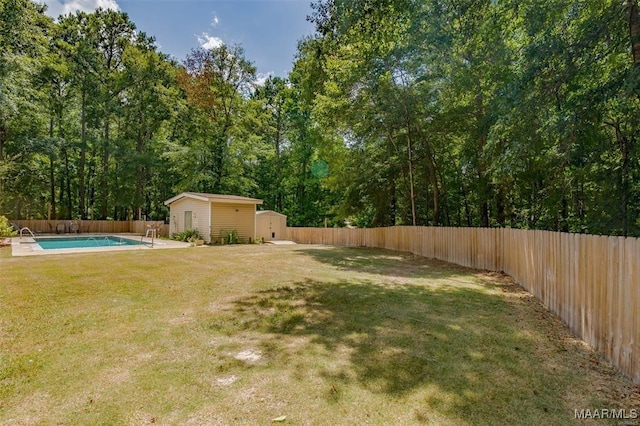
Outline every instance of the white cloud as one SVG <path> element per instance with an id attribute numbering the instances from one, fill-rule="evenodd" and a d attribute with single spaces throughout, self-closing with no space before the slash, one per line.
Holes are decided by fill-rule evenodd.
<path id="1" fill-rule="evenodd" d="M 121 10 L 116 0 L 41 0 L 39 1 L 47 6 L 47 15 L 56 18 L 61 15 L 66 15 L 75 13 L 77 11 L 81 11 L 89 13 L 94 11 L 99 8 L 115 10 Z"/>
<path id="2" fill-rule="evenodd" d="M 225 43 L 219 37 L 212 36 L 205 32 L 200 35 L 196 36 L 199 44 L 205 49 L 210 49 L 214 48 L 219 47 Z"/>
<path id="3" fill-rule="evenodd" d="M 269 71 L 271 72 L 263 73 L 257 73 L 256 78 L 256 85 L 263 86 L 267 79 L 273 75 L 274 75 L 273 71 Z"/>
<path id="4" fill-rule="evenodd" d="M 215 27 L 219 23 L 219 19 L 214 13 L 211 23 L 211 27 Z"/>

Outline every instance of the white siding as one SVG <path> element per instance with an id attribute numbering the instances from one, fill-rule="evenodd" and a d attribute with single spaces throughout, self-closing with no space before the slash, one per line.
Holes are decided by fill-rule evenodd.
<path id="1" fill-rule="evenodd" d="M 174 202 L 170 206 L 170 234 L 185 231 L 184 226 L 184 211 L 192 211 L 192 228 L 196 230 L 204 237 L 205 241 L 210 242 L 209 233 L 210 235 L 210 227 L 208 223 L 209 217 L 209 202 L 196 200 L 187 198 L 184 198 Z"/>

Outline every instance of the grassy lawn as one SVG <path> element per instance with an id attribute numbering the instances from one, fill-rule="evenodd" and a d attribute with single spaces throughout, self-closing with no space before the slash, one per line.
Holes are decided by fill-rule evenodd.
<path id="1" fill-rule="evenodd" d="M 278 418 L 288 424 L 574 424 L 574 409 L 640 408 L 638 390 L 571 335 L 559 321 L 507 277 L 475 271 L 410 255 L 381 250 L 298 245 L 294 246 L 237 246 L 13 258 L 8 247 L 0 250 L 0 424 L 270 424 Z"/>

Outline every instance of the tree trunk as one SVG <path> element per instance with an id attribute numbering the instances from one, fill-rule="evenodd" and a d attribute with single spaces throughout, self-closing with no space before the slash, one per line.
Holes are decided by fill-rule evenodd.
<path id="1" fill-rule="evenodd" d="M 4 160 L 4 147 L 6 143 L 7 137 L 7 129 L 6 124 L 4 120 L 0 120 L 0 161 Z"/>
<path id="2" fill-rule="evenodd" d="M 478 182 L 480 189 L 480 208 L 481 222 L 483 227 L 489 227 L 489 202 L 492 193 L 491 186 L 487 181 L 486 170 L 483 159 L 481 158 L 484 145 L 487 140 L 482 136 L 478 141 L 478 149 L 477 168 Z"/>
<path id="3" fill-rule="evenodd" d="M 64 175 L 60 177 L 59 191 L 60 209 L 60 216 L 58 217 L 54 217 L 54 219 L 59 219 L 64 218 L 65 214 L 70 216 L 71 212 L 68 212 L 64 211 L 65 206 L 63 202 L 64 198 L 65 186 L 65 177 Z M 66 177 L 68 178 L 68 174 Z"/>
<path id="4" fill-rule="evenodd" d="M 489 227 L 489 202 L 491 198 L 491 190 L 490 185 L 486 176 L 486 167 L 483 160 L 483 151 L 487 140 L 486 136 L 480 136 L 477 141 L 477 166 L 478 180 L 480 187 L 480 196 L 482 197 L 480 201 L 480 210 L 482 226 L 485 227 Z M 482 91 L 481 83 L 478 82 L 476 98 L 476 120 L 478 128 L 480 128 L 485 117 L 485 111 L 484 98 Z"/>
<path id="5" fill-rule="evenodd" d="M 468 227 L 472 227 L 473 223 L 471 215 L 470 207 L 468 199 L 467 192 L 465 188 L 464 183 L 462 183 L 461 186 L 462 193 L 464 202 L 466 221 L 466 223 Z"/>
<path id="6" fill-rule="evenodd" d="M 481 216 L 482 226 L 485 227 L 489 227 L 489 214 L 488 203 L 485 198 L 481 203 Z"/>
<path id="7" fill-rule="evenodd" d="M 142 197 L 144 182 L 144 174 L 145 170 L 143 165 L 136 164 L 136 185 L 133 214 L 135 220 L 141 220 L 141 215 Z M 143 130 L 144 115 L 142 111 L 138 111 L 139 117 L 137 137 L 136 152 L 141 159 L 144 151 L 144 144 L 145 136 Z"/>
<path id="8" fill-rule="evenodd" d="M 634 67 L 640 67 L 640 11 L 636 0 L 628 0 L 625 4 L 625 6 L 628 16 L 629 33 L 630 37 L 631 49 Z"/>
<path id="9" fill-rule="evenodd" d="M 91 154 L 90 156 L 91 160 L 89 164 L 87 198 L 88 196 L 87 209 L 91 211 L 89 218 L 94 221 L 96 214 L 96 191 L 97 169 L 96 159 L 97 155 L 97 148 L 95 144 L 91 147 Z"/>
<path id="10" fill-rule="evenodd" d="M 72 198 L 71 189 L 70 168 L 69 163 L 68 152 L 66 148 L 63 148 L 63 154 L 65 167 L 66 181 L 67 210 L 68 214 L 70 220 L 72 216 Z M 61 200 L 62 203 L 62 197 Z"/>
<path id="11" fill-rule="evenodd" d="M 433 225 L 436 226 L 440 223 L 440 210 L 439 189 L 439 185 L 437 175 L 437 170 L 435 162 L 433 158 L 429 144 L 427 144 L 428 149 L 427 151 L 428 155 L 427 166 L 429 174 L 430 182 L 432 186 L 433 190 L 432 196 L 433 206 Z"/>
<path id="12" fill-rule="evenodd" d="M 78 193 L 79 197 L 78 214 L 81 219 L 87 219 L 86 200 L 86 188 L 85 171 L 86 159 L 87 143 L 86 120 L 86 99 L 87 95 L 86 91 L 83 87 L 81 95 L 81 140 L 80 153 L 78 165 L 78 178 L 79 184 Z"/>
<path id="13" fill-rule="evenodd" d="M 282 190 L 282 172 L 280 152 L 281 137 L 282 127 L 282 123 L 281 108 L 279 107 L 277 111 L 276 131 L 275 140 L 275 154 L 276 176 L 276 203 L 275 207 L 277 212 L 282 212 L 282 201 L 283 197 Z"/>
<path id="14" fill-rule="evenodd" d="M 623 235 L 627 237 L 629 224 L 628 215 L 628 207 L 630 196 L 630 173 L 629 166 L 630 158 L 635 141 L 635 134 L 628 138 L 620 132 L 619 124 L 616 129 L 616 134 L 622 156 L 621 184 L 622 188 L 622 205 L 623 227 Z M 628 16 L 629 32 L 633 64 L 635 68 L 640 67 L 640 11 L 636 0 L 628 0 L 625 5 L 627 10 Z M 640 101 L 640 89 L 636 86 L 636 97 Z"/>
<path id="15" fill-rule="evenodd" d="M 228 139 L 228 132 L 231 127 L 231 118 L 227 116 L 225 123 L 218 136 L 214 150 L 214 163 L 213 165 L 215 178 L 213 192 L 219 191 L 221 187 L 222 179 L 224 176 L 224 168 L 225 164 Z"/>
<path id="16" fill-rule="evenodd" d="M 496 199 L 496 215 L 497 221 L 499 226 L 504 227 L 506 222 L 505 201 L 506 199 L 504 186 L 500 185 L 497 190 Z"/>
<path id="17" fill-rule="evenodd" d="M 420 129 L 416 127 L 417 134 L 424 142 L 426 152 L 427 162 L 428 177 L 433 189 L 432 197 L 433 207 L 433 214 L 432 218 L 434 227 L 440 224 L 440 192 L 438 180 L 438 172 L 434 154 L 431 146 L 426 136 L 422 133 Z"/>
<path id="18" fill-rule="evenodd" d="M 389 186 L 390 194 L 390 211 L 389 209 L 390 217 L 390 221 L 389 226 L 396 226 L 397 216 L 397 201 L 396 192 L 395 181 L 392 177 L 390 180 L 390 188 Z"/>
<path id="19" fill-rule="evenodd" d="M 630 196 L 630 172 L 629 167 L 631 150 L 632 146 L 632 141 L 621 131 L 621 122 L 618 121 L 614 122 L 604 122 L 609 126 L 613 127 L 615 131 L 616 139 L 621 156 L 620 173 L 621 209 L 621 220 L 622 234 L 626 237 L 628 233 L 628 208 Z"/>
<path id="20" fill-rule="evenodd" d="M 110 135 L 110 118 L 108 115 L 105 119 L 104 131 L 103 152 L 102 172 L 100 182 L 101 195 L 100 214 L 100 218 L 104 220 L 108 217 L 109 179 L 108 181 L 110 149 L 109 143 Z"/>
<path id="21" fill-rule="evenodd" d="M 56 198 L 55 194 L 56 190 L 55 181 L 54 162 L 53 153 L 51 152 L 49 156 L 49 161 L 50 169 L 49 173 L 50 183 L 50 210 L 48 213 L 48 220 L 56 217 Z M 52 142 L 54 135 L 54 121 L 53 114 L 50 118 L 49 129 L 49 137 Z"/>
<path id="22" fill-rule="evenodd" d="M 409 181 L 410 187 L 410 196 L 412 219 L 412 225 L 416 227 L 416 213 L 415 196 L 414 187 L 413 164 L 413 157 L 412 152 L 413 148 L 410 133 L 410 129 L 408 129 L 407 138 L 408 162 Z"/>
<path id="23" fill-rule="evenodd" d="M 561 232 L 569 232 L 569 222 L 568 201 L 566 195 L 563 195 L 561 202 L 561 221 L 560 226 L 559 228 Z"/>

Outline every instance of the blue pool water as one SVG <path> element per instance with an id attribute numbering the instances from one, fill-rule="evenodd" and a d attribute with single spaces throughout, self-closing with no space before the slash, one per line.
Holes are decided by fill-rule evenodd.
<path id="1" fill-rule="evenodd" d="M 144 244 L 141 242 L 125 238 L 114 236 L 93 236 L 89 237 L 67 237 L 45 238 L 35 238 L 36 242 L 45 250 L 56 249 L 85 248 L 108 247 L 127 246 Z"/>

